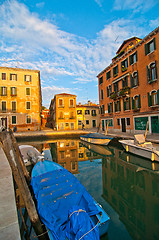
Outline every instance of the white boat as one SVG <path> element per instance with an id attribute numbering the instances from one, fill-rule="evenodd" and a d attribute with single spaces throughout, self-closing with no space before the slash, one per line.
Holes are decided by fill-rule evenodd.
<path id="1" fill-rule="evenodd" d="M 19 148 L 24 162 L 26 166 L 35 165 L 35 163 L 45 158 L 44 157 L 41 153 L 40 155 L 40 153 L 37 149 L 30 145 L 20 145 Z"/>
<path id="2" fill-rule="evenodd" d="M 82 135 L 81 134 L 80 139 L 86 142 L 94 144 L 103 145 L 108 145 L 113 138 L 114 137 L 109 137 L 109 136 L 97 133 L 89 133 L 91 134 Z"/>
<path id="3" fill-rule="evenodd" d="M 126 151 L 140 156 L 151 160 L 152 161 L 159 161 L 159 152 L 154 146 L 151 142 L 146 142 L 143 134 L 136 134 L 138 135 L 134 135 L 134 140 L 120 140 L 118 141 L 122 144 Z"/>

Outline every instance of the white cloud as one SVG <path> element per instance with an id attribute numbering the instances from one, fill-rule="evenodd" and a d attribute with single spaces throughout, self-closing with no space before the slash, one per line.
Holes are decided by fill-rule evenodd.
<path id="1" fill-rule="evenodd" d="M 102 0 L 95 0 L 95 2 L 99 5 L 97 6 L 102 7 Z"/>
<path id="2" fill-rule="evenodd" d="M 45 2 L 40 2 L 36 4 L 36 7 L 39 8 L 43 8 L 45 4 Z"/>
<path id="3" fill-rule="evenodd" d="M 145 12 L 156 5 L 158 1 L 156 0 L 128 0 L 122 1 L 124 0 L 115 0 L 114 5 L 114 9 L 117 10 L 126 10 L 131 9 L 135 11 L 135 12 L 142 11 L 140 12 Z"/>

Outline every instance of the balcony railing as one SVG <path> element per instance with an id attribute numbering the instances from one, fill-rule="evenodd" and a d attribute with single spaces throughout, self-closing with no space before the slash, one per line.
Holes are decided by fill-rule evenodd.
<path id="1" fill-rule="evenodd" d="M 127 87 L 123 87 L 119 92 L 119 96 L 123 97 L 127 95 L 128 94 L 130 94 L 130 87 L 126 86 Z"/>

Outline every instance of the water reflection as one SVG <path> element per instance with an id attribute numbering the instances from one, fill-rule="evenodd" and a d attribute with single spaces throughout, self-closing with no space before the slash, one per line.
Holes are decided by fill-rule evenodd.
<path id="1" fill-rule="evenodd" d="M 153 162 L 127 153 L 116 145 L 108 147 L 102 147 L 89 144 L 83 144 L 80 140 L 74 139 L 61 140 L 44 142 L 32 142 L 26 143 L 32 145 L 45 154 L 45 158 L 55 161 L 74 174 L 77 174 L 77 176 L 83 185 L 85 185 L 90 194 L 101 204 L 102 204 L 108 214 L 110 214 L 111 220 L 108 235 L 102 239 L 114 239 L 124 239 L 124 236 L 128 236 L 126 239 L 130 238 L 127 232 L 131 235 L 132 239 L 159 239 L 159 163 Z M 121 227 L 119 232 L 119 226 L 114 219 L 114 216 L 119 216 L 119 221 L 123 223 L 126 228 Z M 117 234 L 121 232 L 122 230 L 122 234 Z"/>

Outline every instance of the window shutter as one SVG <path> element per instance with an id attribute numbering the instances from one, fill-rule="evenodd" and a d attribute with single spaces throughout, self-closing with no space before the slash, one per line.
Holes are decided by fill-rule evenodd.
<path id="1" fill-rule="evenodd" d="M 114 104 L 115 112 L 117 112 L 117 105 L 115 101 Z"/>
<path id="2" fill-rule="evenodd" d="M 132 108 L 133 110 L 135 106 L 135 102 L 132 96 Z"/>
<path id="3" fill-rule="evenodd" d="M 107 97 L 109 97 L 109 90 L 107 86 Z"/>
<path id="4" fill-rule="evenodd" d="M 155 68 L 156 80 L 157 78 L 157 61 L 155 61 Z"/>
<path id="5" fill-rule="evenodd" d="M 150 81 L 150 70 L 147 65 L 147 78 L 148 84 Z"/>
<path id="6" fill-rule="evenodd" d="M 17 87 L 15 87 L 15 94 L 17 97 Z"/>
<path id="7" fill-rule="evenodd" d="M 118 72 L 118 64 L 117 66 L 117 74 Z"/>
<path id="8" fill-rule="evenodd" d="M 2 86 L 0 89 L 0 94 L 2 97 Z"/>
<path id="9" fill-rule="evenodd" d="M 128 66 L 128 57 L 126 60 L 126 69 Z"/>
<path id="10" fill-rule="evenodd" d="M 12 87 L 10 87 L 10 95 L 12 95 Z"/>
<path id="11" fill-rule="evenodd" d="M 121 111 L 121 101 L 119 99 L 119 111 Z"/>
<path id="12" fill-rule="evenodd" d="M 130 76 L 131 88 L 133 88 L 133 78 L 131 73 Z"/>
<path id="13" fill-rule="evenodd" d="M 137 51 L 135 52 L 136 58 L 136 63 L 138 59 L 137 58 Z"/>
<path id="14" fill-rule="evenodd" d="M 111 103 L 111 111 L 113 114 L 113 103 Z"/>
<path id="15" fill-rule="evenodd" d="M 138 70 L 137 72 L 137 84 L 139 87 L 139 83 L 138 74 Z"/>
<path id="16" fill-rule="evenodd" d="M 148 105 L 149 107 L 152 106 L 152 99 L 150 93 L 149 95 L 149 91 L 147 94 L 148 98 Z"/>
<path id="17" fill-rule="evenodd" d="M 129 64 L 132 65 L 132 56 L 133 55 L 129 56 Z"/>
<path id="18" fill-rule="evenodd" d="M 153 41 L 154 45 L 154 50 L 156 50 L 156 41 L 154 37 Z"/>
<path id="19" fill-rule="evenodd" d="M 108 113 L 110 113 L 110 104 L 108 104 Z"/>
<path id="20" fill-rule="evenodd" d="M 126 108 L 126 103 L 123 98 L 123 108 L 124 112 Z"/>
<path id="21" fill-rule="evenodd" d="M 130 96 L 129 99 L 129 111 L 131 109 L 131 105 Z"/>
<path id="22" fill-rule="evenodd" d="M 157 105 L 159 105 L 159 88 L 157 91 Z"/>
<path id="23" fill-rule="evenodd" d="M 148 53 L 148 44 L 145 44 L 145 55 L 149 54 Z"/>
<path id="24" fill-rule="evenodd" d="M 138 107 L 141 108 L 141 99 L 139 94 L 138 99 Z"/>
<path id="25" fill-rule="evenodd" d="M 113 68 L 113 77 L 115 74 L 115 68 Z"/>

